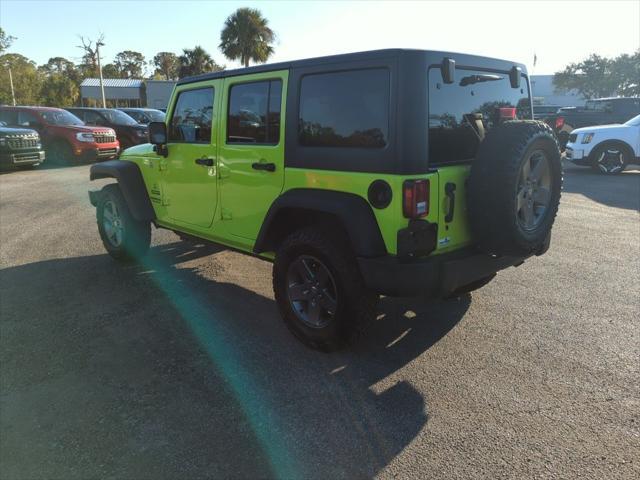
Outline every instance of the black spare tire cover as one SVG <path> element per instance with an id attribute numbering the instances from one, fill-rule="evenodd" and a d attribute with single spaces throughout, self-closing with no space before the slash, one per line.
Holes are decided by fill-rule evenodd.
<path id="1" fill-rule="evenodd" d="M 470 224 L 474 238 L 481 250 L 489 254 L 523 256 L 543 251 L 558 210 L 562 184 L 562 164 L 557 142 L 550 127 L 542 122 L 525 120 L 521 121 L 508 121 L 490 130 L 480 145 L 470 173 L 467 199 Z"/>

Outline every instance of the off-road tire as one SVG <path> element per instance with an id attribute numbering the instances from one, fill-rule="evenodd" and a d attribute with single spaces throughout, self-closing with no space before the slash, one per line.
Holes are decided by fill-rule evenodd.
<path id="1" fill-rule="evenodd" d="M 633 152 L 625 144 L 618 142 L 612 141 L 603 143 L 595 148 L 589 157 L 590 165 L 593 171 L 600 174 L 607 175 L 614 175 L 622 173 L 633 157 Z M 604 151 L 609 150 L 614 150 L 614 149 L 620 152 L 622 156 L 622 164 L 620 169 L 606 170 L 601 169 L 598 160 Z"/>
<path id="2" fill-rule="evenodd" d="M 543 122 L 530 120 L 523 121 L 510 121 L 490 130 L 478 150 L 477 156 L 472 164 L 468 186 L 467 203 L 472 234 L 479 248 L 486 253 L 502 256 L 523 256 L 541 252 L 548 238 L 557 213 L 563 180 L 561 158 L 557 142 L 550 127 Z M 528 230 L 523 228 L 518 220 L 517 205 L 517 192 L 522 166 L 532 153 L 540 150 L 548 161 L 550 181 L 548 206 L 534 229 Z"/>
<path id="3" fill-rule="evenodd" d="M 282 317 L 287 327 L 298 339 L 311 348 L 325 352 L 338 350 L 354 343 L 368 331 L 368 326 L 375 316 L 379 296 L 366 288 L 360 273 L 355 256 L 345 235 L 335 232 L 331 226 L 321 227 L 315 226 L 301 229 L 290 234 L 283 242 L 277 252 L 273 268 L 273 285 L 275 297 Z M 329 324 L 322 328 L 310 328 L 297 315 L 289 299 L 287 274 L 290 264 L 301 256 L 311 256 L 319 260 L 329 271 L 335 282 L 337 305 L 336 311 Z"/>
<path id="4" fill-rule="evenodd" d="M 151 239 L 151 231 L 150 222 L 146 221 L 138 221 L 132 215 L 118 185 L 116 184 L 109 184 L 102 188 L 96 210 L 96 214 L 99 232 L 104 246 L 108 253 L 114 258 L 120 261 L 127 262 L 138 260 L 146 254 L 149 248 Z M 105 226 L 105 207 L 110 203 L 116 207 L 122 224 L 122 232 L 120 244 L 115 244 L 109 235 Z"/>

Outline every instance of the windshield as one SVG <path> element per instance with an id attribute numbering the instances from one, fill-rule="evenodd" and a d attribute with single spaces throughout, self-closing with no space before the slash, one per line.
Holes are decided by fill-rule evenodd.
<path id="1" fill-rule="evenodd" d="M 489 73 L 478 70 L 456 69 L 456 81 L 450 85 L 443 82 L 440 68 L 430 68 L 429 76 L 429 162 L 433 164 L 466 161 L 474 158 L 479 145 L 488 130 L 506 120 L 532 118 L 531 105 L 527 79 L 523 76 L 520 88 L 512 88 L 508 73 Z"/>
<path id="2" fill-rule="evenodd" d="M 136 121 L 124 112 L 117 110 L 100 110 L 100 113 L 111 123 L 118 125 L 122 125 L 126 126 L 133 125 L 139 125 Z"/>
<path id="3" fill-rule="evenodd" d="M 144 113 L 149 117 L 151 121 L 156 122 L 164 122 L 165 120 L 165 115 L 163 112 L 155 110 L 149 110 Z"/>
<path id="4" fill-rule="evenodd" d="M 84 122 L 74 115 L 69 112 L 65 110 L 49 110 L 45 111 L 41 111 L 40 114 L 45 121 L 49 124 L 54 125 L 67 126 L 71 125 L 78 126 L 84 125 Z"/>
<path id="5" fill-rule="evenodd" d="M 640 115 L 638 115 L 625 122 L 625 125 L 632 126 L 640 126 Z"/>

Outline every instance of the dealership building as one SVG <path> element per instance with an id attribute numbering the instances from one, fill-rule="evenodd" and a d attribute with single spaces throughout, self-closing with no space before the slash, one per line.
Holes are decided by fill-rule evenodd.
<path id="1" fill-rule="evenodd" d="M 531 75 L 530 80 L 534 104 L 547 105 L 570 106 L 577 106 L 584 105 L 585 99 L 576 90 L 564 91 L 556 89 L 553 84 L 553 75 Z"/>
<path id="2" fill-rule="evenodd" d="M 131 79 L 103 79 L 104 94 L 108 107 L 145 107 L 163 109 L 167 107 L 171 94 L 176 83 L 176 81 Z M 88 106 L 101 105 L 102 97 L 99 78 L 87 78 L 80 84 L 81 106 Z"/>

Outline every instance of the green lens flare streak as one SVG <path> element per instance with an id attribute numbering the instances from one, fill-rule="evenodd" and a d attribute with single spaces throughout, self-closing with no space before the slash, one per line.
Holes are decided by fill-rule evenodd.
<path id="1" fill-rule="evenodd" d="M 172 303 L 182 318 L 186 321 L 192 332 L 215 366 L 223 375 L 250 424 L 257 439 L 268 459 L 271 466 L 271 477 L 284 479 L 301 478 L 305 476 L 297 467 L 283 441 L 287 435 L 275 417 L 275 412 L 268 403 L 267 395 L 263 394 L 258 382 L 243 365 L 242 352 L 233 346 L 241 344 L 236 334 L 214 320 L 218 317 L 224 316 L 224 312 L 211 305 L 203 305 L 172 273 L 172 267 L 163 265 L 151 253 L 141 262 L 157 285 Z"/>

